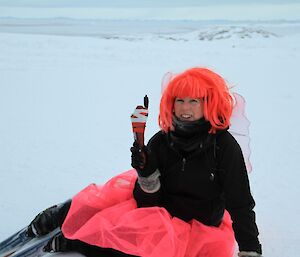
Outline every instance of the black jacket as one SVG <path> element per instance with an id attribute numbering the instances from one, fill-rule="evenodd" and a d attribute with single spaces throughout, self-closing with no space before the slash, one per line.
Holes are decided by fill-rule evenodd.
<path id="1" fill-rule="evenodd" d="M 236 239 L 239 245 L 239 251 L 255 251 L 261 253 L 261 247 L 258 240 L 258 231 L 255 220 L 255 214 L 253 210 L 255 203 L 250 192 L 248 177 L 242 153 L 239 145 L 234 138 L 227 130 L 219 131 L 216 135 L 206 133 L 201 137 L 196 139 L 196 148 L 190 152 L 183 151 L 177 143 L 169 134 L 159 132 L 150 139 L 148 146 L 150 153 L 154 155 L 157 162 L 157 167 L 161 174 L 160 178 L 161 186 L 158 192 L 152 193 L 147 193 L 142 190 L 137 182 L 135 186 L 134 195 L 138 207 L 160 206 L 166 208 L 170 214 L 189 222 L 193 218 L 207 225 L 218 226 L 222 219 L 225 208 L 229 212 L 233 221 L 233 227 Z"/>

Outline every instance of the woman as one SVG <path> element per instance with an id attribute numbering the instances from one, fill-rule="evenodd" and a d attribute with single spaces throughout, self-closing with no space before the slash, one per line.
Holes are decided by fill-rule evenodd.
<path id="1" fill-rule="evenodd" d="M 161 130 L 151 138 L 147 146 L 141 147 L 135 142 L 132 148 L 132 166 L 137 172 L 137 176 L 131 171 L 118 176 L 100 188 L 88 187 L 72 199 L 72 204 L 66 219 L 65 214 L 61 216 L 62 230 L 64 235 L 54 239 L 47 248 L 57 250 L 76 250 L 88 256 L 95 256 L 106 250 L 106 256 L 141 256 L 145 257 L 168 256 L 209 256 L 232 257 L 235 238 L 239 247 L 239 257 L 261 256 L 261 246 L 258 239 L 258 230 L 255 222 L 254 203 L 250 190 L 246 168 L 240 146 L 227 130 L 233 107 L 233 99 L 223 78 L 209 69 L 203 68 L 193 68 L 187 70 L 170 80 L 161 97 L 159 123 Z M 37 218 L 32 227 L 38 226 Z M 107 197 L 115 198 L 108 203 Z"/>
<path id="2" fill-rule="evenodd" d="M 133 150 L 133 167 L 137 169 L 139 176 L 134 193 L 138 206 L 163 206 L 172 215 L 187 221 L 195 219 L 208 226 L 219 226 L 224 216 L 225 207 L 232 219 L 235 238 L 239 244 L 240 256 L 259 256 L 261 249 L 258 239 L 258 231 L 255 221 L 255 215 L 252 209 L 255 204 L 250 192 L 249 184 L 245 165 L 241 150 L 238 144 L 227 130 L 233 106 L 233 100 L 223 79 L 215 73 L 207 69 L 201 68 L 192 68 L 180 74 L 170 81 L 161 98 L 159 123 L 162 130 L 153 136 L 145 150 L 148 157 L 145 161 L 137 146 Z"/>

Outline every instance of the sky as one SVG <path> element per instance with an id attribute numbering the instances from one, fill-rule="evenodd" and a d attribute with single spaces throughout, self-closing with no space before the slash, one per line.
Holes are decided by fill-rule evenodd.
<path id="1" fill-rule="evenodd" d="M 144 0 L 129 0 L 125 1 L 119 0 L 110 1 L 106 0 L 0 0 L 0 17 L 31 18 L 54 18 L 59 17 L 84 19 L 88 18 L 95 19 L 115 19 L 148 20 L 208 20 L 215 19 L 238 20 L 300 20 L 300 0 L 265 0 L 257 1 L 226 0 L 213 1 L 205 0 L 201 1 L 191 0 L 184 1 L 178 0 L 168 1 L 152 0 L 154 1 Z"/>
<path id="2" fill-rule="evenodd" d="M 167 0 L 163 1 L 157 0 L 116 0 L 112 1 L 106 0 L 0 0 L 0 6 L 21 6 L 34 7 L 61 7 L 65 6 L 70 7 L 70 6 L 77 7 L 75 6 L 88 7 L 182 7 L 186 6 L 225 5 L 243 5 L 268 4 L 291 4 L 300 3 L 300 0 L 259 0 L 242 0 L 200 0 L 188 0 L 184 1 L 180 0 Z"/>

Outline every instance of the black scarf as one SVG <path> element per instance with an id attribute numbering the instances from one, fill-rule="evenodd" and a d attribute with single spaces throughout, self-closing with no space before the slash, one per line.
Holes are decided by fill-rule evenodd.
<path id="1" fill-rule="evenodd" d="M 209 145 L 210 147 L 211 137 L 208 132 L 211 128 L 211 124 L 203 118 L 199 120 L 193 121 L 183 121 L 179 120 L 175 115 L 173 121 L 174 130 L 170 131 L 169 135 L 170 145 L 172 146 L 182 154 L 185 155 L 190 153 L 194 151 L 199 148 L 205 150 Z"/>

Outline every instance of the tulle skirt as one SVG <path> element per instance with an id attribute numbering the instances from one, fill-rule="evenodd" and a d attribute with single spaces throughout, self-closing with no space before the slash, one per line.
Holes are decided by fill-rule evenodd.
<path id="1" fill-rule="evenodd" d="M 170 215 L 166 209 L 159 207 L 138 208 L 132 194 L 135 182 L 137 177 L 135 170 L 130 170 L 114 177 L 102 186 L 91 184 L 80 192 L 73 198 L 70 210 L 62 227 L 63 234 L 70 239 L 77 239 L 89 244 L 105 248 L 112 248 L 128 254 L 146 257 L 217 257 L 232 257 L 234 252 L 235 243 L 230 216 L 226 211 L 221 226 L 217 227 L 207 226 L 195 220 L 188 222 L 183 221 Z"/>

